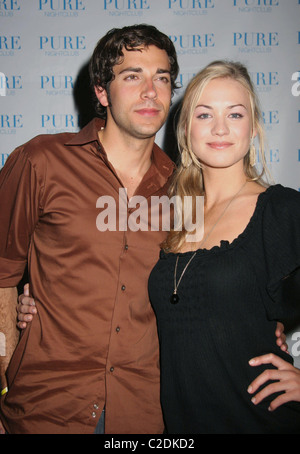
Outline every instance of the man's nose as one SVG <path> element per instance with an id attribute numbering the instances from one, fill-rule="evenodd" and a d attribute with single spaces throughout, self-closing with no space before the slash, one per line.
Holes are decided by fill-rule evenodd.
<path id="1" fill-rule="evenodd" d="M 145 80 L 143 86 L 141 96 L 144 99 L 153 99 L 157 98 L 157 93 L 156 88 L 154 84 L 152 79 L 148 79 L 150 80 Z"/>

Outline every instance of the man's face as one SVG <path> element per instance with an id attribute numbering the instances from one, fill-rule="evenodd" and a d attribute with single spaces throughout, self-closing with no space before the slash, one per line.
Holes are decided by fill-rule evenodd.
<path id="1" fill-rule="evenodd" d="M 165 122 L 169 112 L 171 97 L 171 90 L 170 67 L 168 57 L 166 52 L 154 46 L 149 46 L 148 48 L 132 51 L 123 50 L 124 58 L 121 64 L 115 65 L 113 69 L 115 77 L 109 87 L 109 97 L 105 90 L 96 89 L 96 94 L 101 104 L 107 106 L 107 126 L 114 130 L 133 138 L 143 139 L 153 137 Z"/>

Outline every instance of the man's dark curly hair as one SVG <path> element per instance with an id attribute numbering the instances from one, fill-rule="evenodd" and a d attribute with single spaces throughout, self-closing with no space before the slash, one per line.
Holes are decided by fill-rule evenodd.
<path id="1" fill-rule="evenodd" d="M 90 77 L 93 93 L 95 86 L 101 87 L 108 92 L 110 82 L 114 79 L 113 68 L 115 65 L 120 63 L 123 56 L 123 47 L 128 51 L 133 51 L 140 47 L 146 47 L 153 45 L 160 49 L 165 50 L 169 58 L 172 95 L 177 87 L 176 83 L 176 79 L 178 75 L 179 69 L 175 47 L 169 37 L 160 31 L 155 26 L 144 24 L 128 26 L 119 29 L 115 28 L 110 30 L 97 44 L 92 55 L 89 67 Z M 97 114 L 102 118 L 106 118 L 106 107 L 102 107 L 95 95 L 95 109 Z"/>

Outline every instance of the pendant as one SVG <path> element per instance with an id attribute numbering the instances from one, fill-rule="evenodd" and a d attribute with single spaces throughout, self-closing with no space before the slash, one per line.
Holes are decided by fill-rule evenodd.
<path id="1" fill-rule="evenodd" d="M 179 301 L 179 297 L 175 291 L 174 291 L 170 298 L 171 305 L 172 304 L 177 304 Z"/>

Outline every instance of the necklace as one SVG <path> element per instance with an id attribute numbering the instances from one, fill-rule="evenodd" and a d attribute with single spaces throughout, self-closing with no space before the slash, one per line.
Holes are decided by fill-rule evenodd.
<path id="1" fill-rule="evenodd" d="M 170 298 L 170 302 L 173 304 L 177 304 L 179 301 L 179 297 L 177 293 L 178 288 L 181 281 L 188 267 L 196 255 L 197 251 L 195 251 L 187 263 L 182 272 L 178 280 L 179 281 L 176 281 L 177 275 L 177 270 L 179 258 L 179 255 L 177 255 L 175 266 L 174 275 L 174 289 L 172 294 Z M 239 194 L 245 186 L 247 182 L 248 181 L 246 181 L 239 190 L 232 198 L 226 206 L 217 220 L 207 234 L 203 239 L 200 244 L 198 248 L 199 249 L 204 245 L 216 226 L 223 216 L 233 201 Z"/>

